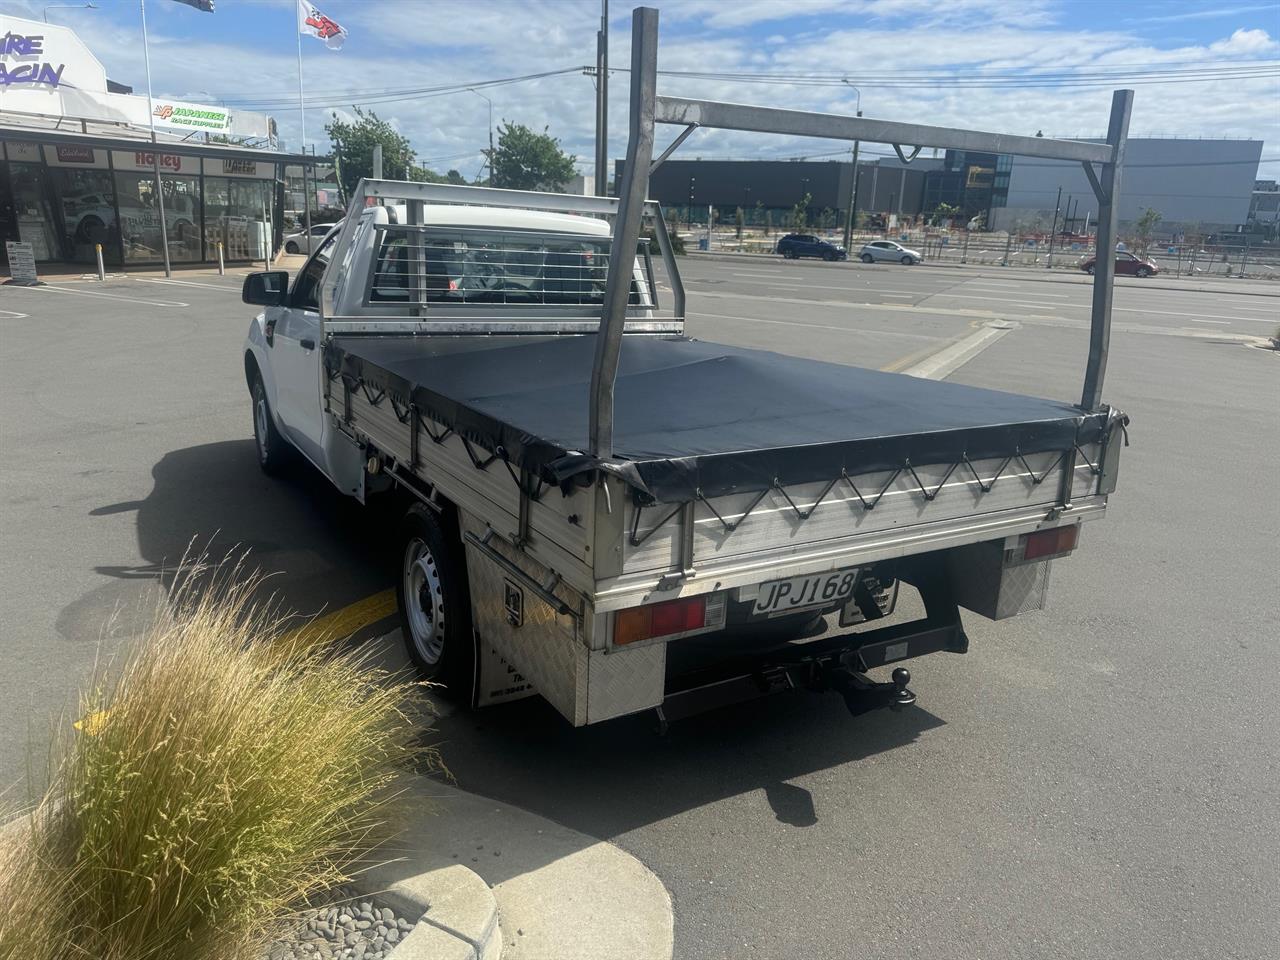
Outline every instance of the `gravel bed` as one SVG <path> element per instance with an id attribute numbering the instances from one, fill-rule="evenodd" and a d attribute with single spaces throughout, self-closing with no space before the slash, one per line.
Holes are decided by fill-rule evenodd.
<path id="1" fill-rule="evenodd" d="M 275 940 L 268 949 L 265 960 L 383 960 L 414 926 L 414 921 L 398 916 L 389 908 L 370 900 L 359 900 L 353 891 L 340 888 L 332 891 L 324 904 L 304 910 L 298 918 L 295 935 Z"/>

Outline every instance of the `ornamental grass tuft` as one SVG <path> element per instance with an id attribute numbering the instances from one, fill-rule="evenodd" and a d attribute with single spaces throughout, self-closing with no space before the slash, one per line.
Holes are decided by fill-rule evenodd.
<path id="1" fill-rule="evenodd" d="M 173 592 L 164 612 L 93 692 L 82 698 L 80 731 L 68 735 L 51 773 L 49 790 L 28 819 L 8 827 L 0 844 L 0 957 L 33 960 L 244 960 L 263 957 L 266 945 L 300 904 L 360 871 L 391 828 L 398 773 L 416 758 L 408 709 L 418 686 L 377 671 L 366 655 L 309 630 L 285 632 L 278 610 L 257 600 L 261 583 L 236 572 L 196 587 L 200 577 L 189 573 Z"/>

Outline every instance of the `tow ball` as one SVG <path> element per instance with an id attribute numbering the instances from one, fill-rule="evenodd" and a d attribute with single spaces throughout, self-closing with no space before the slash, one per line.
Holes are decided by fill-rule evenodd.
<path id="1" fill-rule="evenodd" d="M 896 711 L 916 702 L 917 695 L 907 687 L 911 679 L 910 671 L 903 667 L 894 668 L 890 682 L 876 682 L 864 675 L 842 666 L 827 671 L 823 676 L 827 689 L 833 690 L 842 696 L 851 715 L 856 716 L 887 707 Z"/>

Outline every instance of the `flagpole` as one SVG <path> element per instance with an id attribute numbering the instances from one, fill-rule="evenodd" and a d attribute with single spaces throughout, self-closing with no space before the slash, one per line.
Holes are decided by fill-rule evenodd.
<path id="1" fill-rule="evenodd" d="M 300 24 L 295 23 L 299 95 L 299 102 L 301 126 L 301 153 L 305 155 L 306 143 L 305 101 L 304 97 L 301 32 Z M 306 163 L 304 158 L 302 168 L 304 211 L 304 225 L 306 233 L 308 253 L 311 248 L 310 198 L 307 189 Z M 297 18 L 297 9 L 295 5 L 295 22 Z"/>
<path id="2" fill-rule="evenodd" d="M 166 278 L 171 278 L 172 274 L 169 252 L 167 228 L 164 206 L 160 169 L 160 156 L 158 148 L 153 100 L 145 6 L 145 0 L 139 0 L 140 5 L 149 116 L 151 139 L 153 146 L 152 154 L 156 193 L 156 208 L 158 212 L 165 274 Z"/>

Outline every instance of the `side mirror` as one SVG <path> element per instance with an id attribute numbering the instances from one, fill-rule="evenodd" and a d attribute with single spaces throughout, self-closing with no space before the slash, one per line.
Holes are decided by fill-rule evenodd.
<path id="1" fill-rule="evenodd" d="M 285 305 L 288 294 L 288 271 L 251 272 L 245 279 L 242 288 L 242 299 L 244 303 L 252 305 L 271 306 Z"/>

